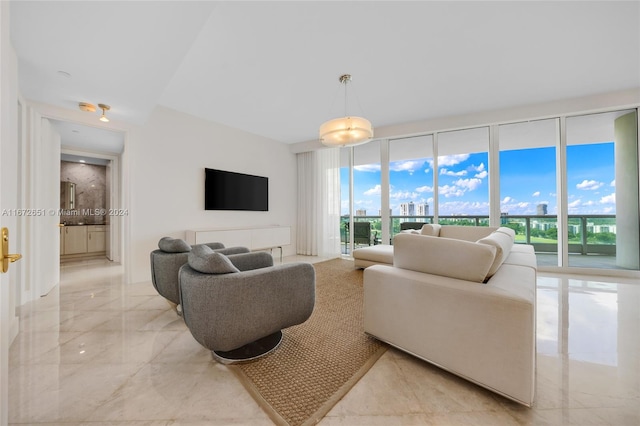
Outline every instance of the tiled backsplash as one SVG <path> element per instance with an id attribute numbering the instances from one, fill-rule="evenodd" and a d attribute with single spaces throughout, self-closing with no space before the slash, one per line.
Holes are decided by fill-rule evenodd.
<path id="1" fill-rule="evenodd" d="M 69 181 L 76 184 L 75 195 L 76 204 L 74 210 L 70 211 L 63 211 L 59 221 L 69 224 L 77 224 L 81 222 L 88 224 L 100 224 L 105 223 L 106 215 L 102 214 L 106 207 L 106 166 L 61 161 L 61 182 Z"/>

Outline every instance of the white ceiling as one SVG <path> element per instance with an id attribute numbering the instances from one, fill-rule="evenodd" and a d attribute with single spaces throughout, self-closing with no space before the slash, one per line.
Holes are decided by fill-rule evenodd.
<path id="1" fill-rule="evenodd" d="M 378 127 L 431 118 L 524 105 L 640 87 L 640 2 L 557 2 L 316 1 L 259 2 L 155 1 L 125 2 L 109 1 L 14 1 L 11 5 L 11 36 L 19 59 L 20 91 L 28 99 L 76 110 L 78 101 L 111 104 L 110 118 L 142 125 L 157 104 L 287 143 L 316 140 L 318 126 L 327 119 L 345 114 L 339 76 L 347 72 L 354 76 L 349 95 L 349 114 L 366 116 Z M 56 71 L 68 72 L 70 79 Z"/>
<path id="2" fill-rule="evenodd" d="M 60 134 L 62 143 L 64 147 L 72 150 L 87 150 L 88 147 L 90 151 L 104 153 L 122 153 L 124 146 L 124 137 L 123 133 L 106 130 L 102 128 L 92 127 L 64 121 L 56 120 L 50 120 L 51 123 L 55 130 Z"/>

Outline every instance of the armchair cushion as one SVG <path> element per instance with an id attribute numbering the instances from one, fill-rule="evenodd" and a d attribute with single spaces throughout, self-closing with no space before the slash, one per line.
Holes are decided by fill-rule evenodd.
<path id="1" fill-rule="evenodd" d="M 191 246 L 185 241 L 181 239 L 175 239 L 171 237 L 164 237 L 159 240 L 158 246 L 163 252 L 172 253 L 177 253 L 188 252 L 191 250 Z"/>
<path id="2" fill-rule="evenodd" d="M 206 245 L 198 245 L 193 247 L 188 256 L 188 263 L 190 267 L 199 272 L 210 274 L 223 274 L 240 272 L 229 259 L 228 257 L 221 253 L 214 251 Z"/>

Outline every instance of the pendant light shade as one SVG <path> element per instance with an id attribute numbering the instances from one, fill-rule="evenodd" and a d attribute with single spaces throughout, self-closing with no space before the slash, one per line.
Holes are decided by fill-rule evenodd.
<path id="1" fill-rule="evenodd" d="M 319 139 L 325 145 L 334 147 L 339 146 L 351 146 L 365 143 L 369 141 L 373 138 L 374 133 L 372 125 L 370 121 L 361 117 L 355 117 L 347 115 L 347 83 L 351 81 L 351 77 L 348 73 L 339 78 L 340 83 L 344 84 L 345 94 L 345 116 L 341 118 L 335 118 L 324 123 L 320 126 L 319 133 Z"/>
<path id="2" fill-rule="evenodd" d="M 330 146 L 342 146 L 362 144 L 368 142 L 373 136 L 373 128 L 369 120 L 361 117 L 344 117 L 330 120 L 324 123 L 320 127 L 320 139 L 323 144 Z"/>

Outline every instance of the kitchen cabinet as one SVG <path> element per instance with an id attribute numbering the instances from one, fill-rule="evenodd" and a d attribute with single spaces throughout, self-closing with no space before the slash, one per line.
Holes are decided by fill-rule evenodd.
<path id="1" fill-rule="evenodd" d="M 98 254 L 103 254 L 106 250 L 106 225 L 68 225 L 61 228 L 60 241 L 60 253 L 63 259 L 70 260 Z"/>
<path id="2" fill-rule="evenodd" d="M 105 225 L 88 225 L 87 228 L 87 252 L 90 253 L 100 252 L 104 252 L 106 248 L 106 238 Z"/>
<path id="3" fill-rule="evenodd" d="M 67 226 L 63 228 L 65 233 L 64 238 L 64 255 L 87 253 L 87 226 Z"/>

